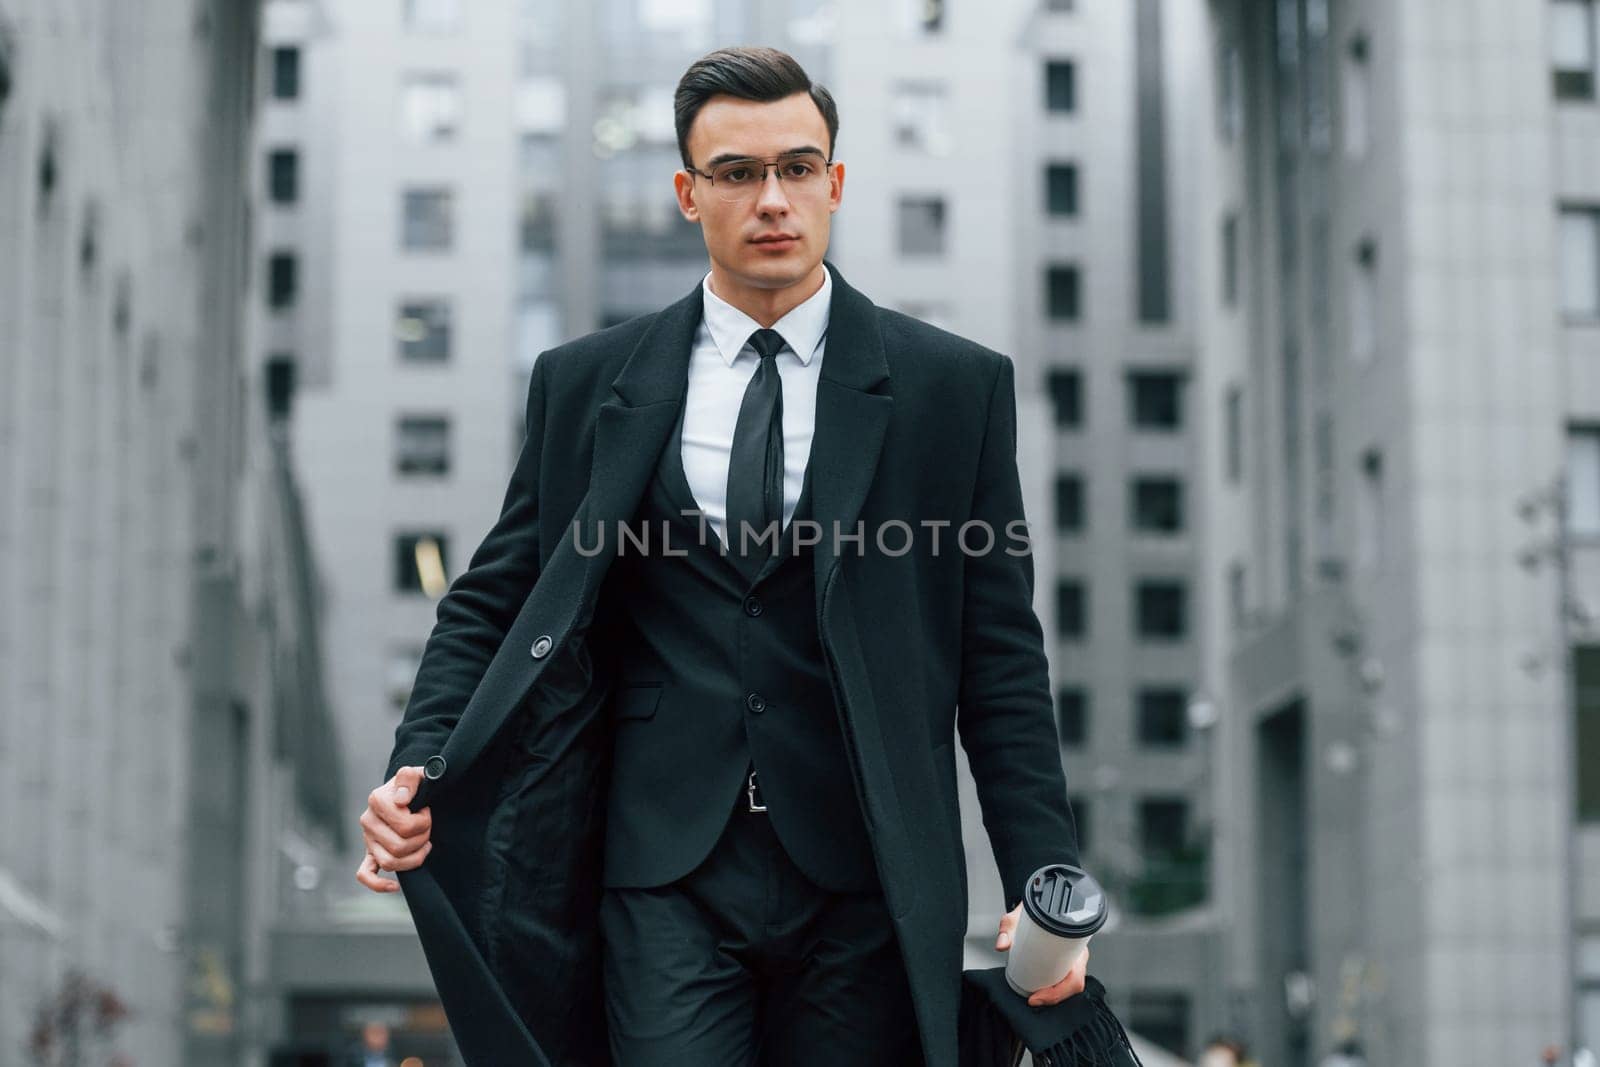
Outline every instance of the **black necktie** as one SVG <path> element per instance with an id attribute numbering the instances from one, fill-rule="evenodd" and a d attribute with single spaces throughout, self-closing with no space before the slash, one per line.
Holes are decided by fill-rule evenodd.
<path id="1" fill-rule="evenodd" d="M 770 554 L 776 549 L 776 532 L 766 541 L 758 543 L 756 539 L 772 525 L 781 532 L 784 501 L 784 471 L 781 381 L 775 357 L 784 346 L 783 337 L 773 329 L 758 329 L 748 340 L 760 355 L 760 363 L 745 391 L 732 442 L 728 474 L 726 509 L 726 534 L 732 555 L 752 581 L 762 568 L 761 549 Z M 748 554 L 742 551 L 741 521 L 751 526 Z"/>

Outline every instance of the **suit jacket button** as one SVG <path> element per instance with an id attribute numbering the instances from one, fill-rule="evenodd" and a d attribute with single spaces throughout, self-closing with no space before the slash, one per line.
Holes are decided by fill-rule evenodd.
<path id="1" fill-rule="evenodd" d="M 540 635 L 533 644 L 531 650 L 533 658 L 543 658 L 548 654 L 553 646 L 553 640 L 547 635 Z"/>
<path id="2" fill-rule="evenodd" d="M 746 697 L 746 704 L 750 711 L 757 713 L 763 712 L 766 706 L 766 702 L 760 694 L 752 692 Z"/>
<path id="3" fill-rule="evenodd" d="M 428 759 L 423 766 L 424 777 L 430 780 L 437 780 L 442 777 L 446 769 L 446 762 L 443 756 L 435 754 Z"/>

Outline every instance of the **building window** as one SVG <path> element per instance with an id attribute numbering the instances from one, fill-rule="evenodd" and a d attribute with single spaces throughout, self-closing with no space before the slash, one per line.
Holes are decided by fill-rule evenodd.
<path id="1" fill-rule="evenodd" d="M 1046 302 L 1048 318 L 1054 321 L 1077 321 L 1080 316 L 1080 280 L 1079 269 L 1076 265 L 1054 264 L 1046 268 Z"/>
<path id="2" fill-rule="evenodd" d="M 1600 536 L 1600 426 L 1569 426 L 1567 434 L 1566 490 L 1567 499 L 1566 510 L 1568 533 L 1575 536 Z"/>
<path id="3" fill-rule="evenodd" d="M 401 593 L 422 593 L 434 599 L 441 597 L 448 588 L 448 536 L 441 531 L 403 531 L 394 536 L 395 591 Z"/>
<path id="4" fill-rule="evenodd" d="M 1078 429 L 1082 423 L 1081 389 L 1080 372 L 1072 368 L 1052 368 L 1048 375 L 1048 390 L 1052 399 L 1056 426 L 1065 429 Z"/>
<path id="5" fill-rule="evenodd" d="M 402 245 L 405 250 L 446 251 L 452 247 L 454 214 L 453 194 L 450 190 L 440 188 L 404 189 L 402 205 L 403 212 Z"/>
<path id="6" fill-rule="evenodd" d="M 1549 20 L 1551 56 L 1555 98 L 1565 100 L 1593 100 L 1596 95 L 1596 0 L 1552 0 Z"/>
<path id="7" fill-rule="evenodd" d="M 1225 477 L 1229 484 L 1238 484 L 1242 477 L 1243 451 L 1243 390 L 1241 386 L 1230 385 L 1225 396 Z"/>
<path id="8" fill-rule="evenodd" d="M 1083 481 L 1081 476 L 1075 473 L 1057 475 L 1056 481 L 1055 498 L 1056 506 L 1056 528 L 1059 533 L 1068 534 L 1081 533 L 1084 527 L 1083 496 Z"/>
<path id="9" fill-rule="evenodd" d="M 1054 113 L 1070 113 L 1076 109 L 1074 63 L 1069 60 L 1047 60 L 1045 67 L 1045 104 L 1048 111 Z"/>
<path id="10" fill-rule="evenodd" d="M 270 152 L 268 158 L 268 193 L 272 202 L 282 204 L 291 204 L 297 201 L 299 184 L 299 154 L 293 149 L 278 149 Z"/>
<path id="11" fill-rule="evenodd" d="M 419 143 L 450 141 L 457 136 L 461 119 L 461 96 L 459 83 L 454 73 L 429 73 L 407 74 L 401 86 L 400 115 L 402 132 L 409 141 Z"/>
<path id="12" fill-rule="evenodd" d="M 1056 700 L 1059 740 L 1063 747 L 1081 747 L 1087 743 L 1087 731 L 1088 699 L 1086 690 L 1080 687 L 1063 687 L 1057 691 Z"/>
<path id="13" fill-rule="evenodd" d="M 1166 858 L 1183 852 L 1187 843 L 1189 803 L 1186 799 L 1179 797 L 1146 797 L 1140 800 L 1138 808 L 1138 836 L 1140 851 L 1148 858 Z"/>
<path id="14" fill-rule="evenodd" d="M 945 250 L 946 218 L 945 201 L 940 197 L 906 196 L 898 200 L 898 228 L 899 250 L 902 255 L 913 256 L 941 255 Z"/>
<path id="15" fill-rule="evenodd" d="M 1073 793 L 1068 796 L 1069 809 L 1073 819 L 1076 839 L 1080 858 L 1089 852 L 1091 836 L 1090 830 L 1091 814 L 1091 805 L 1088 797 L 1080 793 Z"/>
<path id="16" fill-rule="evenodd" d="M 301 93 L 301 54 L 299 48 L 291 46 L 273 47 L 271 54 L 271 86 L 272 98 L 280 100 L 289 100 L 298 99 Z"/>
<path id="17" fill-rule="evenodd" d="M 449 448 L 450 426 L 448 417 L 437 415 L 403 415 L 397 418 L 395 444 L 395 469 L 397 474 L 441 476 L 449 474 L 450 454 Z"/>
<path id="18" fill-rule="evenodd" d="M 1559 222 L 1560 274 L 1563 314 L 1570 319 L 1586 320 L 1600 318 L 1600 208 L 1582 207 L 1565 207 L 1560 210 Z"/>
<path id="19" fill-rule="evenodd" d="M 1132 508 L 1130 521 L 1134 530 L 1141 533 L 1176 534 L 1183 529 L 1182 484 L 1175 476 L 1145 476 L 1133 478 L 1130 497 Z"/>
<path id="20" fill-rule="evenodd" d="M 1137 638 L 1163 641 L 1181 639 L 1186 635 L 1186 586 L 1181 579 L 1142 579 L 1135 583 L 1135 617 Z"/>
<path id="21" fill-rule="evenodd" d="M 943 84 L 927 82 L 900 82 L 891 87 L 890 114 L 892 141 L 898 148 L 934 155 L 943 155 L 949 152 L 951 143 L 946 124 L 946 94 Z"/>
<path id="22" fill-rule="evenodd" d="M 461 0 L 404 0 L 405 22 L 408 29 L 423 32 L 452 32 L 460 27 Z"/>
<path id="23" fill-rule="evenodd" d="M 1351 289 L 1350 326 L 1351 357 L 1358 365 L 1372 360 L 1376 350 L 1377 312 L 1378 299 L 1377 246 L 1373 240 L 1367 238 L 1358 245 L 1355 254 L 1355 272 Z"/>
<path id="24" fill-rule="evenodd" d="M 1600 824 L 1600 645 L 1579 645 L 1574 649 L 1575 671 L 1575 690 L 1576 762 L 1578 769 L 1577 796 L 1577 820 L 1585 824 Z"/>
<path id="25" fill-rule="evenodd" d="M 1221 270 L 1222 286 L 1221 299 L 1223 306 L 1231 308 L 1237 306 L 1239 281 L 1238 240 L 1238 213 L 1230 212 L 1223 220 L 1221 236 L 1221 253 L 1222 259 Z"/>
<path id="26" fill-rule="evenodd" d="M 1081 639 L 1087 636 L 1086 600 L 1084 583 L 1077 579 L 1060 579 L 1057 584 L 1057 626 L 1059 637 Z"/>
<path id="27" fill-rule="evenodd" d="M 419 298 L 401 302 L 398 308 L 395 331 L 400 359 L 405 362 L 424 363 L 446 362 L 450 357 L 452 318 L 451 304 L 443 298 Z"/>
<path id="28" fill-rule="evenodd" d="M 292 352 L 273 352 L 266 360 L 264 365 L 265 399 L 268 418 L 274 420 L 286 419 L 291 411 L 295 387 L 296 363 Z"/>
<path id="29" fill-rule="evenodd" d="M 1384 496 L 1383 457 L 1380 450 L 1372 448 L 1365 451 L 1361 460 L 1361 485 L 1357 515 L 1357 560 L 1360 567 L 1369 570 L 1376 569 L 1382 557 L 1384 534 Z"/>
<path id="30" fill-rule="evenodd" d="M 1349 40 L 1342 62 L 1342 140 L 1346 157 L 1354 160 L 1363 158 L 1367 153 L 1370 104 L 1370 82 L 1368 56 L 1369 47 L 1367 37 L 1359 32 Z"/>
<path id="31" fill-rule="evenodd" d="M 1071 163 L 1048 163 L 1046 169 L 1046 212 L 1052 216 L 1070 217 L 1078 215 L 1078 173 L 1076 165 Z"/>
<path id="32" fill-rule="evenodd" d="M 394 646 L 389 651 L 386 669 L 386 685 L 388 702 L 394 714 L 403 714 L 408 704 L 416 676 L 420 667 L 423 651 L 421 646 L 410 644 Z"/>
<path id="33" fill-rule="evenodd" d="M 1128 378 L 1131 423 L 1136 429 L 1170 431 L 1179 430 L 1182 424 L 1181 397 L 1181 374 L 1168 371 L 1130 371 Z"/>
<path id="34" fill-rule="evenodd" d="M 1188 739 L 1187 706 L 1187 693 L 1180 687 L 1146 687 L 1139 690 L 1136 696 L 1138 741 L 1142 746 L 1158 748 L 1182 747 Z"/>
<path id="35" fill-rule="evenodd" d="M 282 310 L 293 306 L 297 293 L 298 260 L 294 252 L 278 251 L 270 254 L 268 262 L 268 306 L 274 310 Z"/>
<path id="36" fill-rule="evenodd" d="M 903 20 L 905 25 L 912 33 L 923 34 L 932 34 L 937 33 L 944 28 L 945 0 L 900 0 Z"/>

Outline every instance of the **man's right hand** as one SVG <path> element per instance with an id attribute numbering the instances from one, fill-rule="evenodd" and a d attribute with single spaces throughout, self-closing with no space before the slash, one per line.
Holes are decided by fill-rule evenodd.
<path id="1" fill-rule="evenodd" d="M 359 817 L 367 851 L 355 877 L 361 884 L 376 892 L 394 892 L 400 889 L 398 881 L 382 877 L 378 872 L 410 870 L 419 867 L 430 851 L 431 809 L 412 814 L 407 806 L 415 794 L 423 774 L 422 766 L 400 768 L 391 780 L 369 793 L 368 809 Z"/>

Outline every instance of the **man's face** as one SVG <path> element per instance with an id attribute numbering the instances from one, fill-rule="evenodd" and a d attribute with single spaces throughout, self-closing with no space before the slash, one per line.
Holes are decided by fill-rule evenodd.
<path id="1" fill-rule="evenodd" d="M 829 242 L 831 216 L 841 203 L 844 164 L 833 163 L 811 192 L 802 192 L 796 183 L 779 180 L 777 168 L 768 168 L 761 184 L 736 201 L 724 200 L 722 185 L 680 169 L 673 178 L 684 217 L 700 223 L 711 259 L 738 282 L 755 288 L 785 288 L 811 275 L 823 258 Z M 694 168 L 707 174 L 726 158 L 745 157 L 770 160 L 798 149 L 811 148 L 822 154 L 810 158 L 819 165 L 828 158 L 830 147 L 826 122 L 808 93 L 802 91 L 777 101 L 758 102 L 725 95 L 710 97 L 695 117 L 686 141 Z M 772 241 L 778 234 L 790 239 Z"/>

